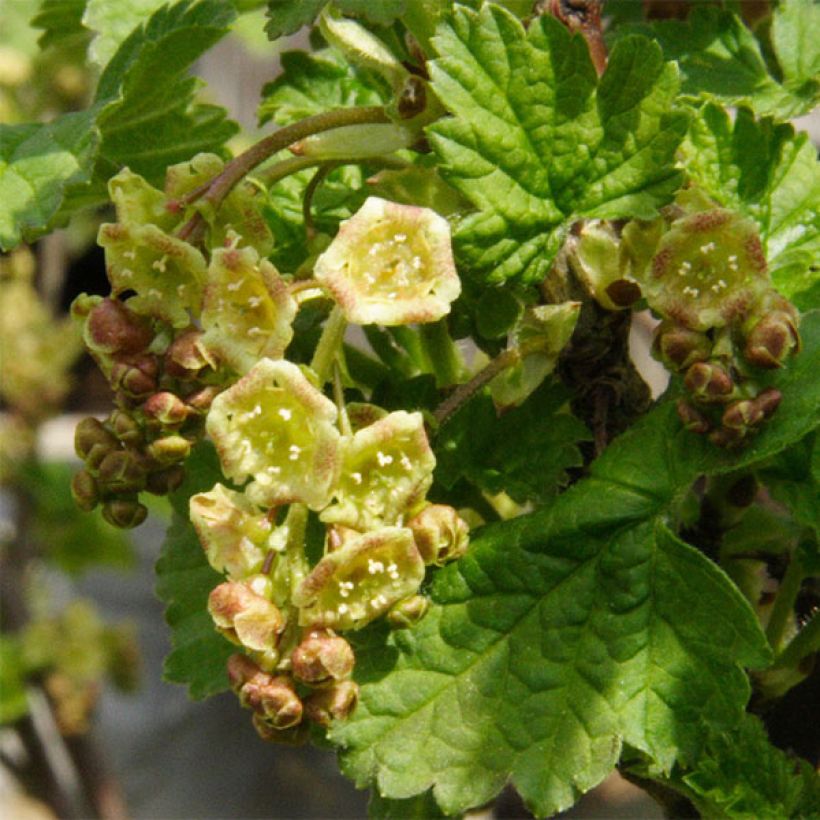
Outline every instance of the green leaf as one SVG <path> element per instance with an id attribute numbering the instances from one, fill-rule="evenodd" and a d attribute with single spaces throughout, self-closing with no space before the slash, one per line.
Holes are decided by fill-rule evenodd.
<path id="1" fill-rule="evenodd" d="M 229 0 L 185 0 L 174 5 L 162 7 L 141 27 L 131 33 L 108 64 L 100 79 L 95 100 L 100 109 L 96 120 L 102 136 L 97 172 L 107 178 L 125 165 L 154 183 L 161 183 L 167 166 L 188 159 L 196 153 L 218 149 L 237 130 L 235 124 L 227 120 L 224 108 L 192 102 L 200 82 L 186 75 L 192 63 L 227 33 L 236 13 Z"/>
<path id="2" fill-rule="evenodd" d="M 441 812 L 431 792 L 426 792 L 418 796 L 401 800 L 393 800 L 382 797 L 375 791 L 371 793 L 368 805 L 368 817 L 374 820 L 436 820 L 448 816 Z"/>
<path id="3" fill-rule="evenodd" d="M 820 256 L 820 167 L 814 147 L 805 133 L 796 134 L 790 125 L 778 124 L 767 118 L 756 121 L 748 110 L 740 109 L 733 124 L 725 110 L 710 102 L 693 122 L 682 151 L 683 165 L 690 179 L 722 205 L 744 213 L 756 221 L 765 245 L 771 274 L 778 289 L 805 309 L 820 306 L 820 277 L 817 270 L 817 261 Z"/>
<path id="4" fill-rule="evenodd" d="M 208 565 L 204 551 L 188 518 L 188 500 L 195 493 L 208 490 L 221 478 L 221 471 L 212 444 L 200 444 L 193 452 L 187 463 L 185 483 L 171 497 L 174 513 L 156 568 L 157 576 L 156 594 L 166 605 L 165 618 L 172 630 L 172 649 L 165 661 L 164 676 L 167 681 L 188 685 L 191 698 L 201 699 L 228 689 L 226 662 L 233 650 L 233 646 L 216 631 L 207 609 L 208 596 L 213 588 L 224 579 Z"/>
<path id="5" fill-rule="evenodd" d="M 590 439 L 590 433 L 582 422 L 563 409 L 569 397 L 565 390 L 549 381 L 520 406 L 498 416 L 489 396 L 483 394 L 473 399 L 442 428 L 435 440 L 435 449 L 437 458 L 436 479 L 446 487 L 452 487 L 461 476 L 482 489 L 494 494 L 504 491 L 520 504 L 529 501 L 542 503 L 554 496 L 567 480 L 566 470 L 584 464 L 577 443 Z"/>
<path id="6" fill-rule="evenodd" d="M 598 83 L 585 40 L 546 14 L 526 30 L 507 10 L 487 4 L 477 13 L 459 7 L 451 24 L 443 24 L 434 42 L 440 57 L 432 63 L 433 89 L 446 108 L 456 116 L 434 123 L 428 130 L 446 178 L 468 198 L 479 211 L 463 220 L 455 236 L 463 261 L 489 283 L 514 279 L 528 284 L 544 278 L 570 224 L 580 218 L 652 217 L 672 196 L 681 179 L 674 167 L 674 153 L 686 129 L 687 117 L 673 108 L 678 82 L 675 65 L 663 62 L 658 46 L 642 37 L 625 38 L 611 51 L 607 71 Z"/>
<path id="7" fill-rule="evenodd" d="M 38 41 L 41 48 L 56 45 L 72 44 L 87 37 L 90 33 L 83 25 L 83 17 L 87 0 L 43 0 L 37 13 L 31 21 L 31 27 L 44 30 Z"/>
<path id="8" fill-rule="evenodd" d="M 32 463 L 24 467 L 17 476 L 21 486 L 29 493 L 33 505 L 32 536 L 44 551 L 45 557 L 69 574 L 77 574 L 102 566 L 128 570 L 136 565 L 131 540 L 127 533 L 108 524 L 103 518 L 99 508 L 88 514 L 78 508 L 71 494 L 71 480 L 76 468 L 67 463 Z"/>
<path id="9" fill-rule="evenodd" d="M 228 0 L 183 0 L 172 6 L 164 6 L 127 38 L 102 74 L 93 106 L 87 111 L 63 115 L 47 125 L 0 126 L 0 248 L 7 249 L 41 235 L 62 213 L 107 201 L 105 182 L 125 164 L 154 183 L 161 183 L 167 165 L 188 159 L 197 152 L 218 150 L 237 130 L 222 108 L 192 102 L 199 81 L 186 75 L 191 64 L 225 34 L 236 13 Z"/>
<path id="10" fill-rule="evenodd" d="M 682 785 L 703 816 L 754 819 L 764 818 L 816 816 L 820 809 L 820 777 L 806 761 L 796 760 L 771 744 L 759 719 L 747 714 L 738 727 L 730 733 L 713 735 L 695 766 L 682 776 Z"/>
<path id="11" fill-rule="evenodd" d="M 273 119 L 278 125 L 286 125 L 300 119 L 334 108 L 364 105 L 378 105 L 384 102 L 380 93 L 367 85 L 361 77 L 332 48 L 310 54 L 302 51 L 285 52 L 281 58 L 282 74 L 262 88 L 262 100 L 258 113 L 260 125 Z"/>
<path id="12" fill-rule="evenodd" d="M 820 81 L 818 77 L 818 47 L 809 27 L 817 17 L 817 6 L 810 0 L 791 0 L 780 4 L 773 14 L 772 38 L 775 55 L 782 68 L 784 80 L 782 84 L 771 76 L 757 39 L 738 17 L 730 11 L 707 5 L 696 6 L 686 21 L 665 20 L 645 25 L 625 27 L 625 31 L 638 31 L 655 37 L 666 57 L 678 61 L 682 75 L 682 92 L 693 97 L 713 98 L 730 105 L 748 104 L 758 115 L 772 115 L 784 120 L 809 112 L 820 99 Z"/>
<path id="13" fill-rule="evenodd" d="M 29 124 L 0 127 L 0 250 L 9 250 L 21 242 L 33 240 L 51 220 L 63 202 L 66 188 L 88 182 L 97 140 L 92 112 L 66 114 L 49 124 Z"/>
<path id="14" fill-rule="evenodd" d="M 710 733 L 738 725 L 751 688 L 741 666 L 765 666 L 771 655 L 754 612 L 720 569 L 703 555 L 678 539 L 665 523 L 674 504 L 699 475 L 728 472 L 769 457 L 797 441 L 820 423 L 820 387 L 814 371 L 820 348 L 820 313 L 805 317 L 805 349 L 789 370 L 773 376 L 784 397 L 776 418 L 746 450 L 727 453 L 682 430 L 671 402 L 660 406 L 616 440 L 592 466 L 590 475 L 536 514 L 484 528 L 463 560 L 437 573 L 431 590 L 435 603 L 417 628 L 389 635 L 372 631 L 358 647 L 356 676 L 361 686 L 361 702 L 351 720 L 332 729 L 331 738 L 342 749 L 343 769 L 361 785 L 374 780 L 381 794 L 401 800 L 431 788 L 444 812 L 460 811 L 490 800 L 510 778 L 537 815 L 548 815 L 572 805 L 577 796 L 602 780 L 616 763 L 622 741 L 646 753 L 658 768 L 668 771 L 674 762 L 693 761 Z"/>
<path id="15" fill-rule="evenodd" d="M 108 63 L 122 42 L 145 20 L 164 4 L 165 0 L 119 0 L 115 3 L 105 0 L 84 0 L 85 10 L 81 22 L 96 34 L 89 48 L 89 59 L 102 68 Z"/>
<path id="16" fill-rule="evenodd" d="M 329 0 L 268 0 L 266 32 L 271 40 L 294 33 L 304 26 L 313 23 Z M 333 4 L 342 14 L 362 18 L 374 24 L 383 26 L 391 24 L 404 10 L 406 0 L 339 0 Z"/>
<path id="17" fill-rule="evenodd" d="M 19 639 L 11 635 L 0 634 L 0 725 L 12 723 L 27 714 L 29 708 L 26 693 L 25 670 Z"/>

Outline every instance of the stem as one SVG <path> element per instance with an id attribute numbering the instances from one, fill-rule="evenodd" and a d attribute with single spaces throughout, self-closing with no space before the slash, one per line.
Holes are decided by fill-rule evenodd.
<path id="1" fill-rule="evenodd" d="M 787 568 L 777 593 L 766 629 L 766 636 L 773 650 L 777 653 L 781 648 L 785 631 L 805 574 L 804 569 L 799 559 L 793 556 Z"/>
<path id="2" fill-rule="evenodd" d="M 339 165 L 337 162 L 330 162 L 319 167 L 306 187 L 303 196 L 303 204 L 302 211 L 306 237 L 309 244 L 316 237 L 316 229 L 313 220 L 311 208 L 313 197 L 315 192 L 325 179 L 329 173 Z"/>
<path id="3" fill-rule="evenodd" d="M 423 324 L 419 327 L 422 347 L 435 376 L 437 387 L 442 388 L 449 387 L 459 382 L 463 368 L 463 362 L 460 354 L 450 335 L 445 318 L 436 322 Z"/>
<path id="4" fill-rule="evenodd" d="M 321 384 L 327 382 L 331 374 L 331 368 L 343 341 L 347 323 L 342 308 L 336 305 L 331 312 L 325 325 L 311 361 L 310 367 L 317 375 Z"/>
<path id="5" fill-rule="evenodd" d="M 469 381 L 458 386 L 436 409 L 433 415 L 439 426 L 443 425 L 458 409 L 468 401 L 483 387 L 502 371 L 518 362 L 522 356 L 522 350 L 514 347 L 504 351 L 491 361 Z"/>
<path id="6" fill-rule="evenodd" d="M 308 509 L 305 504 L 295 503 L 290 506 L 284 523 L 288 528 L 288 537 L 283 556 L 287 567 L 289 585 L 291 597 L 301 582 L 308 574 L 309 568 L 305 554 L 305 543 L 308 515 Z"/>
<path id="7" fill-rule="evenodd" d="M 814 616 L 805 624 L 777 658 L 772 668 L 782 668 L 797 667 L 801 660 L 813 652 L 820 650 L 820 613 L 815 612 Z"/>
<path id="8" fill-rule="evenodd" d="M 275 154 L 307 136 L 343 126 L 370 123 L 386 123 L 390 121 L 382 106 L 334 109 L 302 120 L 282 128 L 258 142 L 229 162 L 222 171 L 206 185 L 189 193 L 183 202 L 188 205 L 197 199 L 215 210 L 238 182 L 257 166 Z M 199 242 L 204 231 L 205 223 L 201 213 L 196 213 L 181 229 L 178 236 L 192 243 Z"/>
<path id="9" fill-rule="evenodd" d="M 341 369 L 337 360 L 335 360 L 333 368 L 333 378 L 334 398 L 338 409 L 340 432 L 345 436 L 350 436 L 353 434 L 346 408 L 344 397 Z"/>

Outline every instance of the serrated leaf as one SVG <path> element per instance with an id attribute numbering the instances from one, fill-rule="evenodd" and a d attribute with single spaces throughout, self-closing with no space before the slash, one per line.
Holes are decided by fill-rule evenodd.
<path id="1" fill-rule="evenodd" d="M 787 447 L 820 423 L 820 387 L 813 370 L 820 348 L 820 313 L 805 318 L 805 350 L 789 370 L 773 377 L 784 396 L 779 415 L 747 450 L 727 453 L 682 430 L 671 402 L 658 407 L 616 440 L 592 466 L 592 474 L 536 514 L 484 528 L 463 560 L 439 572 L 432 585 L 433 607 L 417 628 L 388 636 L 372 632 L 357 650 L 357 678 L 361 685 L 361 702 L 351 720 L 332 729 L 331 739 L 342 748 L 343 769 L 360 784 L 375 780 L 381 794 L 401 800 L 431 788 L 444 812 L 460 811 L 491 799 L 509 778 L 540 817 L 561 810 L 606 776 L 618 758 L 621 741 L 644 752 L 666 771 L 676 761 L 692 761 L 710 733 L 738 725 L 750 690 L 741 665 L 762 666 L 771 656 L 754 612 L 720 569 L 696 550 L 679 540 L 665 522 L 674 501 L 701 473 L 718 474 L 750 465 Z"/>
<path id="2" fill-rule="evenodd" d="M 431 792 L 426 792 L 418 796 L 400 800 L 393 800 L 382 797 L 377 792 L 372 792 L 368 804 L 368 817 L 372 820 L 437 820 L 447 817 L 439 808 Z"/>
<path id="3" fill-rule="evenodd" d="M 643 38 L 625 38 L 611 53 L 606 72 L 598 83 L 585 40 L 548 15 L 535 20 L 528 30 L 508 11 L 488 3 L 477 13 L 459 7 L 451 24 L 442 24 L 433 43 L 441 56 L 432 63 L 433 88 L 444 106 L 456 116 L 435 122 L 427 131 L 442 163 L 442 174 L 479 209 L 460 223 L 455 238 L 463 261 L 488 282 L 536 282 L 545 276 L 568 228 L 578 218 L 652 217 L 671 197 L 681 180 L 673 164 L 675 151 L 686 129 L 686 116 L 672 108 L 678 84 L 676 66 L 664 63 L 658 46 Z"/>
<path id="4" fill-rule="evenodd" d="M 44 30 L 38 41 L 41 48 L 57 45 L 71 44 L 88 36 L 89 32 L 83 25 L 82 20 L 87 0 L 43 0 L 37 13 L 31 21 L 31 27 Z"/>
<path id="5" fill-rule="evenodd" d="M 61 205 L 67 188 L 87 182 L 90 178 L 91 166 L 97 143 L 93 115 L 90 111 L 65 115 L 48 124 L 29 124 L 0 127 L 0 249 L 9 250 L 21 242 L 33 240 L 50 221 Z"/>
<path id="6" fill-rule="evenodd" d="M 820 809 L 820 777 L 806 761 L 796 760 L 771 744 L 759 719 L 747 714 L 738 727 L 730 733 L 713 735 L 707 744 L 695 767 L 682 776 L 682 782 L 703 816 L 757 820 L 763 818 L 816 816 Z"/>
<path id="7" fill-rule="evenodd" d="M 266 31 L 271 40 L 294 33 L 304 26 L 313 22 L 329 0 L 268 0 Z"/>
<path id="8" fill-rule="evenodd" d="M 771 274 L 778 289 L 805 309 L 820 306 L 820 274 L 817 270 L 817 261 L 820 256 L 820 167 L 815 150 L 806 133 L 795 134 L 791 125 L 777 124 L 767 118 L 756 121 L 748 110 L 740 109 L 733 123 L 722 108 L 710 102 L 693 122 L 682 150 L 683 164 L 690 179 L 722 205 L 744 213 L 757 222 L 765 246 Z"/>
<path id="9" fill-rule="evenodd" d="M 212 444 L 200 444 L 193 452 L 188 462 L 185 483 L 171 497 L 174 513 L 156 568 L 157 575 L 156 594 L 166 605 L 165 618 L 172 630 L 172 649 L 164 663 L 164 677 L 168 681 L 187 685 L 192 698 L 201 699 L 228 689 L 226 662 L 233 650 L 232 645 L 217 633 L 207 609 L 208 595 L 224 579 L 209 565 L 204 551 L 188 518 L 188 500 L 195 493 L 208 490 L 221 478 L 221 471 Z"/>
<path id="10" fill-rule="evenodd" d="M 160 6 L 164 5 L 165 0 L 118 0 L 114 4 L 108 0 L 84 0 L 85 9 L 81 21 L 87 28 L 96 33 L 89 47 L 89 59 L 100 67 L 105 67 L 120 45 L 144 20 L 152 15 Z"/>
<path id="11" fill-rule="evenodd" d="M 191 64 L 226 33 L 235 12 L 230 0 L 182 0 L 174 5 L 163 7 L 128 37 L 101 76 L 93 106 L 85 112 L 66 114 L 45 125 L 0 126 L 0 249 L 10 249 L 22 240 L 31 241 L 47 229 L 60 211 L 67 214 L 66 200 L 73 209 L 106 201 L 105 181 L 125 165 L 158 184 L 168 164 L 184 161 L 197 152 L 218 150 L 237 129 L 221 107 L 193 103 L 198 81 L 186 75 Z"/>
<path id="12" fill-rule="evenodd" d="M 498 416 L 489 395 L 481 395 L 472 400 L 441 429 L 434 442 L 437 459 L 436 479 L 449 488 L 462 476 L 481 489 L 494 494 L 504 491 L 520 504 L 529 501 L 542 503 L 554 496 L 567 481 L 566 470 L 584 463 L 577 443 L 591 439 L 585 424 L 561 408 L 569 399 L 565 391 L 554 383 L 547 383 L 520 406 Z"/>
<path id="13" fill-rule="evenodd" d="M 376 25 L 383 26 L 391 24 L 403 13 L 407 0 L 379 0 L 379 2 L 372 2 L 372 0 L 335 0 L 335 5 L 343 14 L 360 17 Z"/>
<path id="14" fill-rule="evenodd" d="M 746 104 L 758 114 L 787 119 L 809 112 L 820 99 L 820 81 L 815 67 L 813 74 L 806 72 L 818 62 L 817 41 L 810 34 L 811 29 L 797 30 L 799 26 L 810 25 L 817 9 L 811 11 L 812 0 L 791 0 L 778 5 L 773 14 L 772 37 L 775 55 L 784 73 L 783 84 L 771 76 L 757 39 L 738 17 L 730 11 L 713 6 L 699 5 L 694 8 L 686 21 L 664 20 L 645 25 L 625 27 L 626 31 L 638 31 L 655 37 L 667 58 L 676 60 L 681 68 L 683 93 L 695 97 L 702 96 L 733 105 Z"/>
<path id="15" fill-rule="evenodd" d="M 262 89 L 262 100 L 258 112 L 260 125 L 272 119 L 279 125 L 286 125 L 297 120 L 334 108 L 362 105 L 378 105 L 384 102 L 379 92 L 368 86 L 354 70 L 330 48 L 311 54 L 301 51 L 286 52 L 281 56 L 282 74 Z"/>

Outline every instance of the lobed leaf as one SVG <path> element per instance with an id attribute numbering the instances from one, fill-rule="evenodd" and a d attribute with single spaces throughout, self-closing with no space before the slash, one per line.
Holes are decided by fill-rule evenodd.
<path id="1" fill-rule="evenodd" d="M 536 514 L 484 528 L 463 560 L 439 572 L 432 585 L 434 606 L 416 629 L 388 636 L 376 632 L 356 651 L 361 703 L 351 720 L 332 729 L 330 738 L 341 747 L 343 769 L 360 784 L 373 780 L 383 796 L 402 800 L 432 787 L 437 802 L 446 813 L 461 811 L 491 799 L 509 778 L 540 817 L 564 809 L 612 770 L 623 741 L 648 754 L 657 767 L 668 771 L 675 761 L 693 761 L 709 735 L 738 725 L 750 688 L 741 666 L 763 666 L 771 655 L 752 609 L 722 571 L 701 553 L 679 540 L 666 523 L 671 506 L 701 473 L 717 474 L 755 463 L 788 447 L 820 424 L 820 388 L 812 369 L 820 348 L 820 313 L 805 317 L 805 351 L 788 370 L 773 377 L 784 398 L 776 418 L 746 450 L 726 453 L 682 430 L 671 403 L 663 404 L 615 441 L 593 465 L 591 474 Z"/>
<path id="2" fill-rule="evenodd" d="M 518 281 L 529 284 L 544 278 L 570 224 L 580 218 L 652 217 L 673 194 L 681 179 L 673 164 L 675 151 L 686 129 L 686 116 L 672 107 L 678 86 L 676 66 L 663 62 L 659 47 L 642 37 L 626 38 L 613 49 L 606 72 L 598 83 L 585 40 L 548 15 L 539 18 L 526 32 L 515 16 L 497 6 L 485 4 L 478 13 L 458 8 L 451 24 L 442 24 L 434 43 L 440 56 L 432 64 L 433 88 L 453 117 L 434 123 L 427 131 L 442 163 L 442 174 L 479 210 L 462 221 L 456 233 L 457 246 L 466 264 L 488 282 Z"/>
<path id="3" fill-rule="evenodd" d="M 294 33 L 304 26 L 312 24 L 330 0 L 268 0 L 266 32 L 271 40 Z M 383 26 L 391 24 L 404 10 L 406 0 L 379 0 L 375 3 L 370 0 L 335 0 L 334 6 L 343 14 L 363 18 L 372 23 Z"/>
<path id="4" fill-rule="evenodd" d="M 756 221 L 765 245 L 770 271 L 777 288 L 804 309 L 820 306 L 820 276 L 817 270 L 817 261 L 820 256 L 820 167 L 815 150 L 806 133 L 795 134 L 791 125 L 777 124 L 767 117 L 756 121 L 748 110 L 740 108 L 733 124 L 727 112 L 712 102 L 702 108 L 699 117 L 694 120 L 682 150 L 683 165 L 690 179 L 722 205 L 744 213 Z"/>

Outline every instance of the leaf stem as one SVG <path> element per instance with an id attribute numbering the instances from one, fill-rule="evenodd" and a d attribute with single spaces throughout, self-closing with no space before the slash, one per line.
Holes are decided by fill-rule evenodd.
<path id="1" fill-rule="evenodd" d="M 343 341 L 347 323 L 341 307 L 335 305 L 330 314 L 323 329 L 322 334 L 316 347 L 310 366 L 317 375 L 321 385 L 328 381 L 334 361 Z"/>
<path id="2" fill-rule="evenodd" d="M 766 629 L 766 636 L 773 650 L 777 652 L 781 649 L 785 631 L 804 577 L 805 573 L 802 563 L 797 556 L 793 555 L 784 575 L 777 593 Z"/>
<path id="3" fill-rule="evenodd" d="M 369 123 L 386 123 L 390 121 L 383 107 L 379 106 L 334 109 L 304 119 L 282 128 L 261 140 L 226 164 L 222 171 L 207 184 L 189 193 L 183 201 L 186 205 L 198 200 L 213 209 L 217 209 L 227 195 L 242 178 L 267 159 L 296 142 L 313 134 L 344 126 Z M 197 212 L 181 229 L 178 236 L 192 243 L 199 242 L 204 231 L 205 221 L 201 214 Z"/>
<path id="4" fill-rule="evenodd" d="M 502 352 L 492 360 L 481 370 L 467 382 L 460 385 L 435 409 L 433 416 L 440 427 L 453 415 L 483 387 L 505 369 L 517 363 L 522 355 L 521 350 L 517 348 L 511 348 Z"/>
<path id="5" fill-rule="evenodd" d="M 436 322 L 423 324 L 419 328 L 422 347 L 425 355 L 429 362 L 436 379 L 437 387 L 442 388 L 450 387 L 460 381 L 463 369 L 463 360 L 449 332 L 446 319 L 442 319 Z"/>
<path id="6" fill-rule="evenodd" d="M 814 652 L 820 650 L 820 611 L 816 611 L 813 616 L 801 629 L 775 660 L 772 668 L 787 668 L 796 667 L 805 657 Z"/>

